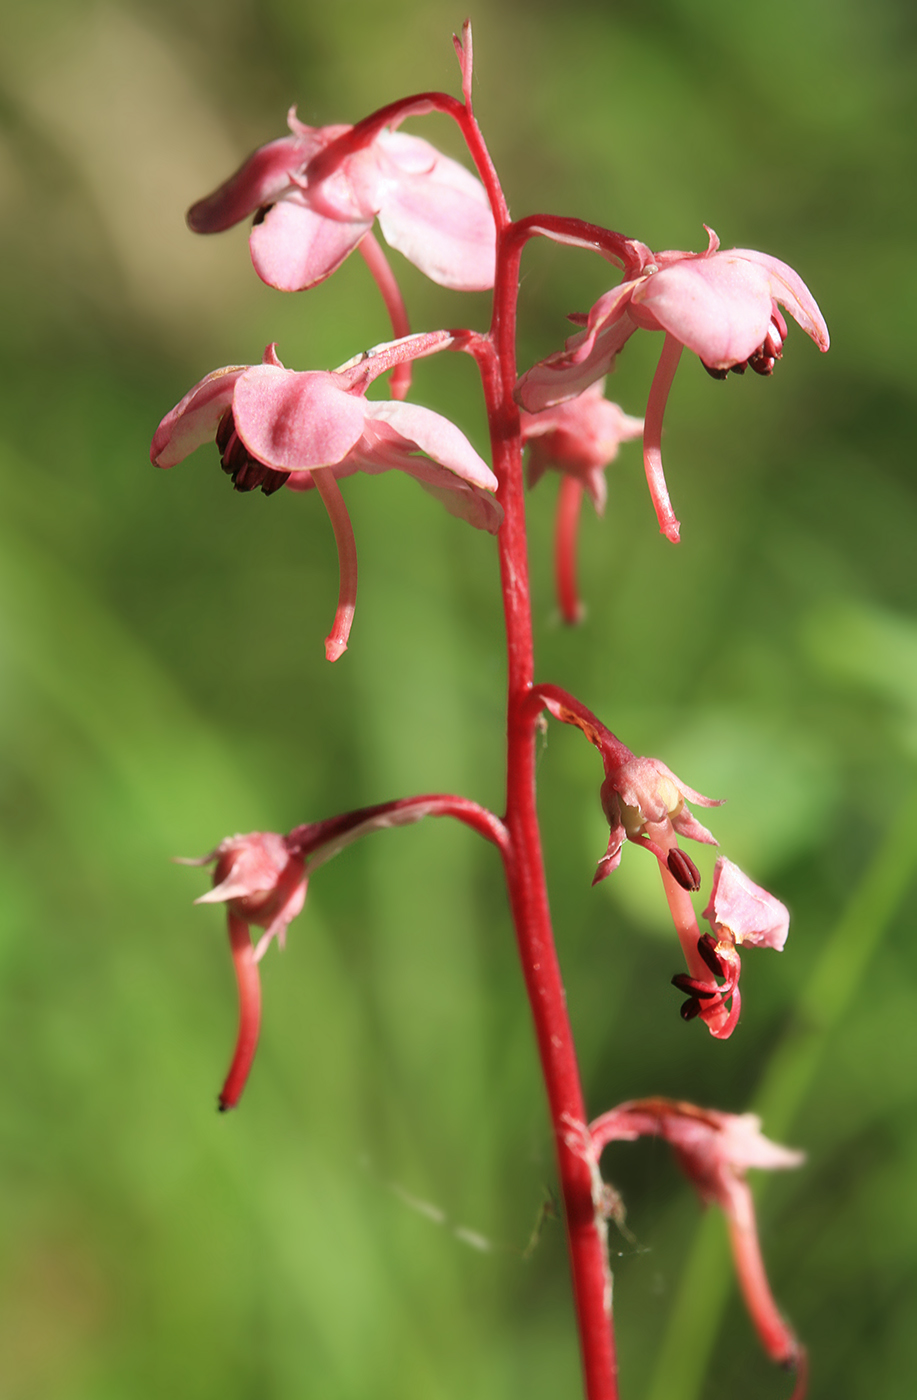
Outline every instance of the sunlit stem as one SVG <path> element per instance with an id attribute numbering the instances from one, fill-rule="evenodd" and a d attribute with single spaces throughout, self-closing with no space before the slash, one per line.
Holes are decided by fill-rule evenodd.
<path id="1" fill-rule="evenodd" d="M 651 386 L 645 419 L 644 436 L 644 464 L 647 481 L 661 531 L 673 544 L 679 541 L 680 526 L 671 505 L 662 465 L 661 440 L 664 413 L 670 389 L 683 347 L 681 342 L 666 333 L 662 352 Z"/>
<path id="2" fill-rule="evenodd" d="M 394 339 L 399 339 L 410 334 L 410 325 L 404 301 L 399 286 L 386 257 L 374 235 L 369 231 L 359 243 L 359 250 L 380 291 L 391 321 Z M 411 361 L 404 361 L 393 368 L 390 383 L 391 396 L 402 401 L 410 390 L 412 374 Z"/>
<path id="3" fill-rule="evenodd" d="M 218 1101 L 220 1112 L 226 1111 L 236 1106 L 247 1081 L 258 1043 L 261 1015 L 261 996 L 260 979 L 248 925 L 244 920 L 229 910 L 228 915 L 228 930 L 239 1000 L 239 1025 L 234 1055 Z"/>
<path id="4" fill-rule="evenodd" d="M 338 604 L 331 631 L 325 640 L 326 660 L 335 662 L 346 650 L 354 614 L 357 590 L 357 557 L 352 525 L 339 485 L 331 470 L 319 468 L 312 473 L 316 488 L 321 496 L 330 517 L 338 550 L 340 580 Z"/>
<path id="5" fill-rule="evenodd" d="M 576 625 L 584 619 L 584 609 L 579 597 L 576 576 L 576 560 L 578 529 L 584 488 L 578 478 L 565 473 L 562 477 L 558 496 L 555 531 L 555 577 L 558 602 L 563 620 L 570 625 Z"/>

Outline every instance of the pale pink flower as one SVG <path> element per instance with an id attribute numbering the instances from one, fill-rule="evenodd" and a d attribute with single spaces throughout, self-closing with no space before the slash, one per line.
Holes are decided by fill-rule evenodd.
<path id="1" fill-rule="evenodd" d="M 781 356 L 787 328 L 781 305 L 824 352 L 829 348 L 828 330 L 814 298 L 793 269 L 778 259 L 750 249 L 720 250 L 718 237 L 709 229 L 709 247 L 701 254 L 667 250 L 653 255 L 644 248 L 633 277 L 603 295 L 583 320 L 583 329 L 567 341 L 564 351 L 552 355 L 521 376 L 515 394 L 521 406 L 532 413 L 574 397 L 612 368 L 618 353 L 637 328 L 665 331 L 666 340 L 648 400 L 644 438 L 644 462 L 651 494 L 662 533 L 675 542 L 680 528 L 669 499 L 661 462 L 661 434 L 665 403 L 683 346 L 693 350 L 712 373 L 722 378 L 729 369 L 742 373 L 746 366 L 768 376 Z"/>
<path id="2" fill-rule="evenodd" d="M 287 118 L 292 133 L 255 151 L 231 178 L 188 211 L 188 225 L 198 233 L 218 232 L 255 213 L 256 220 L 250 236 L 250 249 L 256 272 L 267 283 L 282 290 L 298 290 L 317 285 L 335 271 L 371 229 L 376 216 L 387 242 L 438 284 L 459 290 L 483 290 L 493 286 L 495 266 L 495 223 L 484 188 L 471 172 L 420 138 L 387 128 L 353 128 L 345 125 L 311 128 L 297 120 L 294 107 Z"/>
<path id="3" fill-rule="evenodd" d="M 275 833 L 255 832 L 226 839 L 207 856 L 179 862 L 190 865 L 215 864 L 212 889 L 194 902 L 199 904 L 226 903 L 229 937 L 239 998 L 239 1024 L 232 1062 L 219 1097 L 219 1109 L 224 1112 L 238 1104 L 251 1068 L 260 1034 L 261 994 L 258 963 L 274 938 L 284 947 L 287 927 L 304 906 L 307 883 L 304 856 L 296 844 Z M 250 925 L 266 930 L 253 948 L 250 934 Z"/>
<path id="4" fill-rule="evenodd" d="M 520 416 L 522 441 L 529 447 L 527 474 L 529 487 L 534 487 L 548 468 L 563 474 L 558 498 L 555 533 L 555 579 L 561 615 L 566 623 L 576 624 L 583 616 L 576 580 L 576 559 L 577 539 L 583 491 L 588 493 L 598 514 L 603 514 L 607 495 L 605 468 L 616 458 L 620 443 L 641 435 L 643 428 L 642 420 L 630 417 L 603 395 L 604 382 L 600 380 L 575 398 L 535 414 L 523 411 Z"/>
<path id="5" fill-rule="evenodd" d="M 662 1098 L 653 1098 L 626 1103 L 594 1120 L 589 1129 L 592 1148 L 597 1158 L 611 1141 L 636 1139 L 646 1135 L 663 1137 L 672 1147 L 679 1165 L 705 1204 L 715 1203 L 726 1215 L 737 1274 L 749 1314 L 767 1354 L 776 1362 L 799 1371 L 800 1377 L 794 1400 L 801 1400 L 805 1382 L 805 1352 L 778 1310 L 765 1273 L 757 1234 L 753 1198 L 745 1177 L 750 1168 L 778 1170 L 796 1167 L 804 1161 L 804 1154 L 773 1143 L 760 1132 L 760 1119 L 753 1114 L 735 1115 Z"/>
<path id="6" fill-rule="evenodd" d="M 329 661 L 337 659 L 346 648 L 356 598 L 356 553 L 350 521 L 337 480 L 358 471 L 374 474 L 397 468 L 413 477 L 452 513 L 479 528 L 497 532 L 503 512 L 492 496 L 498 484 L 495 476 L 456 426 L 432 410 L 404 402 L 367 400 L 363 395 L 371 380 L 393 365 L 451 344 L 449 334 L 436 332 L 381 346 L 335 372 L 297 372 L 284 368 L 270 345 L 260 366 L 230 366 L 214 371 L 191 390 L 161 422 L 151 445 L 151 460 L 159 467 L 172 467 L 209 439 L 217 441 L 224 470 L 231 474 L 237 490 L 248 491 L 259 486 L 266 495 L 285 485 L 301 490 L 317 488 L 330 514 L 339 550 L 341 583 L 338 613 L 325 647 Z"/>
<path id="7" fill-rule="evenodd" d="M 621 443 L 640 436 L 643 430 L 643 420 L 632 417 L 604 396 L 604 381 L 598 381 L 576 397 L 537 413 L 521 412 L 521 437 L 529 449 L 527 473 L 529 487 L 533 487 L 548 469 L 554 469 L 576 479 L 590 497 L 597 512 L 603 514 L 607 496 L 605 469 L 616 457 Z"/>

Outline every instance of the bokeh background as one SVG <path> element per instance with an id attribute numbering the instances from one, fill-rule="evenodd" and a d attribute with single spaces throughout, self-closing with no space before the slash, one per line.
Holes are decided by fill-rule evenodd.
<path id="1" fill-rule="evenodd" d="M 555 1177 L 541 1090 L 497 860 L 471 833 L 443 822 L 377 835 L 320 871 L 284 954 L 266 958 L 264 1042 L 241 1110 L 223 1118 L 213 1108 L 234 1035 L 235 995 L 220 911 L 191 908 L 205 876 L 168 863 L 240 830 L 275 829 L 416 790 L 457 790 L 500 809 L 503 663 L 494 543 L 448 516 L 407 478 L 353 478 L 345 487 L 360 550 L 361 592 L 350 652 L 331 669 L 321 653 L 337 590 L 332 532 L 315 497 L 234 495 L 210 447 L 169 474 L 148 467 L 148 441 L 161 415 L 211 367 L 256 360 L 269 339 L 295 368 L 330 368 L 388 333 L 382 306 L 359 258 L 314 292 L 284 298 L 253 276 L 243 228 L 210 240 L 188 234 L 181 215 L 256 145 L 281 134 L 289 103 L 311 124 L 354 120 L 404 92 L 459 83 L 450 38 L 465 14 L 437 0 L 6 1 L 0 10 L 0 217 L 2 338 L 0 668 L 3 841 L 0 847 L 0 1395 L 5 1400 L 465 1400 L 576 1397 L 578 1367 L 561 1228 L 541 1215 Z M 649 1092 L 764 1115 L 767 1132 L 808 1152 L 806 1168 L 756 1185 L 774 1292 L 812 1351 L 812 1397 L 910 1397 L 917 1363 L 913 1284 L 917 1234 L 917 952 L 912 905 L 917 846 L 917 622 L 914 615 L 915 21 L 905 0 L 773 0 L 764 8 L 715 0 L 480 1 L 475 7 L 478 111 L 515 212 L 571 212 L 663 247 L 701 248 L 705 220 L 731 245 L 759 247 L 794 264 L 819 297 L 835 341 L 827 359 L 794 327 L 776 376 L 715 383 L 686 355 L 667 412 L 666 464 L 684 538 L 676 550 L 658 536 L 635 447 L 612 469 L 607 517 L 584 516 L 581 572 L 589 619 L 574 633 L 558 626 L 551 589 L 552 479 L 530 498 L 539 674 L 571 687 L 629 743 L 729 803 L 712 817 L 725 850 L 792 907 L 788 949 L 745 958 L 743 1020 L 727 1045 L 680 1021 L 670 977 L 681 965 L 652 860 L 633 848 L 607 884 L 589 887 L 605 842 L 596 757 L 577 733 L 552 729 L 541 759 L 539 792 L 558 938 L 592 1112 Z M 623 1394 L 629 1400 L 787 1396 L 792 1384 L 762 1357 L 731 1284 L 719 1219 L 703 1215 L 661 1144 L 613 1148 L 605 1172 L 624 1193 L 632 1238 L 614 1237 Z M 552 351 L 608 281 L 608 267 L 582 253 L 540 245 L 525 254 L 520 363 Z M 471 361 L 446 355 L 416 368 L 416 399 L 454 417 L 484 452 L 487 438 Z M 393 255 L 416 327 L 487 323 L 487 299 L 443 292 Z M 613 387 L 625 409 L 642 412 L 659 338 L 630 343 Z M 412 126 L 458 154 L 444 119 Z"/>

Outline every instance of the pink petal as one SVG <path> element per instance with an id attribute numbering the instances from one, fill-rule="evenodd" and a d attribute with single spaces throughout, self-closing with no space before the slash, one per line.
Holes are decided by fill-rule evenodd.
<path id="1" fill-rule="evenodd" d="M 439 285 L 458 290 L 484 290 L 494 286 L 496 225 L 482 184 L 466 168 L 439 153 L 428 143 L 400 132 L 382 132 L 376 142 L 388 156 L 395 175 L 382 200 L 378 221 L 387 242 Z"/>
<path id="2" fill-rule="evenodd" d="M 574 398 L 613 368 L 618 353 L 637 327 L 635 323 L 627 314 L 627 306 L 639 282 L 630 281 L 614 288 L 595 303 L 588 316 L 586 328 L 568 339 L 564 350 L 551 355 L 521 376 L 514 392 L 515 399 L 525 410 L 535 413 Z"/>
<path id="3" fill-rule="evenodd" d="M 632 303 L 635 320 L 651 329 L 663 329 L 701 357 L 712 368 L 726 368 L 747 359 L 764 341 L 771 319 L 773 294 L 769 275 L 761 265 L 733 252 L 686 258 L 646 278 L 633 292 Z"/>
<path id="4" fill-rule="evenodd" d="M 365 400 L 342 391 L 335 375 L 325 372 L 298 373 L 268 365 L 251 367 L 238 381 L 233 398 L 233 412 L 239 437 L 251 454 L 268 466 L 279 470 L 294 471 L 339 463 L 360 436 L 363 428 Z"/>
<path id="5" fill-rule="evenodd" d="M 256 150 L 233 175 L 208 196 L 194 204 L 187 213 L 187 221 L 192 230 L 199 233 L 213 233 L 227 229 L 265 205 L 273 202 L 290 184 L 290 172 L 298 168 L 310 154 L 308 146 L 300 137 L 291 135 L 277 140 Z"/>
<path id="6" fill-rule="evenodd" d="M 252 228 L 249 241 L 252 262 L 260 278 L 270 286 L 286 291 L 302 290 L 318 284 L 332 274 L 353 250 L 372 225 L 372 221 L 345 221 L 325 216 L 306 206 L 299 196 L 281 200 L 269 210 L 263 220 Z"/>
<path id="7" fill-rule="evenodd" d="M 465 436 L 453 423 L 441 415 L 415 404 L 391 401 L 370 401 L 365 404 L 366 418 L 380 424 L 388 424 L 406 442 L 408 453 L 423 452 L 441 466 L 469 483 L 491 492 L 496 491 L 498 484 L 496 477 Z"/>
<path id="8" fill-rule="evenodd" d="M 716 863 L 711 898 L 704 915 L 718 933 L 725 933 L 737 943 L 782 949 L 787 939 L 789 926 L 789 912 L 780 901 L 752 881 L 735 864 L 721 856 Z"/>
<path id="9" fill-rule="evenodd" d="M 199 446 L 214 439 L 219 422 L 232 400 L 234 388 L 240 376 L 248 370 L 249 366 L 227 366 L 214 371 L 198 384 L 164 417 L 156 431 L 151 446 L 151 460 L 157 467 L 168 468 L 180 462 Z"/>
<path id="10" fill-rule="evenodd" d="M 733 254 L 759 264 L 770 274 L 772 297 L 788 311 L 800 326 L 816 343 L 823 352 L 828 350 L 830 342 L 827 326 L 816 302 L 806 285 L 793 269 L 778 259 L 753 250 L 736 249 Z"/>

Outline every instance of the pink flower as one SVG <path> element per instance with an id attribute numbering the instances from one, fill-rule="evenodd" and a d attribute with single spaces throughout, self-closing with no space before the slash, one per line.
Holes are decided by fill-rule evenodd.
<path id="1" fill-rule="evenodd" d="M 535 412 L 574 397 L 612 368 L 618 353 L 637 328 L 665 331 L 667 337 L 649 396 L 644 437 L 645 470 L 661 531 L 673 542 L 678 540 L 679 526 L 670 503 L 661 462 L 661 433 L 665 403 L 683 346 L 694 350 L 714 376 L 723 377 L 729 369 L 742 373 L 746 366 L 768 376 L 781 356 L 788 326 L 779 308 L 783 306 L 824 352 L 829 348 L 828 330 L 814 298 L 791 267 L 768 255 L 748 249 L 719 250 L 719 238 L 709 229 L 709 248 L 700 254 L 672 251 L 652 254 L 642 246 L 631 278 L 602 296 L 583 320 L 583 329 L 568 340 L 564 351 L 553 354 L 524 374 L 517 385 L 516 398 L 525 409 Z"/>
<path id="2" fill-rule="evenodd" d="M 329 661 L 337 659 L 346 648 L 356 598 L 356 553 L 349 516 L 336 481 L 357 471 L 378 473 L 397 468 L 414 477 L 451 512 L 477 527 L 496 532 L 503 512 L 492 496 L 498 481 L 458 428 L 439 414 L 407 402 L 369 401 L 363 396 L 371 380 L 396 364 L 439 350 L 452 342 L 447 332 L 435 332 L 380 346 L 336 372 L 297 372 L 284 368 L 270 345 L 260 366 L 230 366 L 214 371 L 191 390 L 161 422 L 151 445 L 151 460 L 159 467 L 175 466 L 201 444 L 216 438 L 224 470 L 232 476 L 236 490 L 249 491 L 259 486 L 266 495 L 285 485 L 301 491 L 316 487 L 329 512 L 339 548 L 341 588 L 335 624 L 325 646 Z"/>
<path id="3" fill-rule="evenodd" d="M 252 260 L 259 277 L 280 290 L 299 290 L 318 284 L 334 272 L 371 229 L 377 215 L 386 241 L 435 282 L 459 290 L 483 290 L 493 286 L 495 266 L 495 225 L 484 187 L 464 166 L 443 155 L 423 139 L 386 128 L 337 126 L 310 128 L 297 120 L 294 107 L 287 118 L 292 133 L 259 149 L 216 191 L 190 208 L 187 218 L 191 229 L 201 233 L 219 232 L 253 214 L 258 214 L 249 240 Z"/>
<path id="4" fill-rule="evenodd" d="M 693 863 L 677 846 L 677 834 L 708 844 L 717 844 L 711 833 L 697 821 L 686 805 L 687 800 L 706 807 L 721 805 L 719 800 L 711 799 L 688 787 L 664 764 L 655 759 L 631 755 L 622 761 L 614 761 L 606 754 L 606 777 L 601 789 L 602 806 L 610 825 L 609 845 L 599 865 L 593 884 L 605 878 L 619 865 L 624 841 L 629 840 L 652 852 L 683 889 L 698 889 L 699 877 Z"/>
<path id="5" fill-rule="evenodd" d="M 705 1204 L 715 1203 L 726 1215 L 737 1275 L 749 1313 L 763 1346 L 772 1360 L 799 1371 L 800 1380 L 794 1400 L 801 1400 L 805 1381 L 805 1352 L 777 1308 L 766 1277 L 757 1234 L 753 1199 L 745 1177 L 749 1168 L 778 1170 L 796 1167 L 804 1160 L 803 1154 L 773 1143 L 760 1133 L 760 1119 L 752 1114 L 734 1115 L 661 1098 L 628 1102 L 594 1120 L 589 1129 L 592 1148 L 598 1157 L 608 1143 L 618 1140 L 633 1140 L 646 1135 L 660 1136 L 671 1144 L 679 1165 Z"/>
<path id="6" fill-rule="evenodd" d="M 256 832 L 226 839 L 208 856 L 180 863 L 201 866 L 216 861 L 213 877 L 214 887 L 194 902 L 199 904 L 226 903 L 228 930 L 239 996 L 239 1024 L 234 1055 L 218 1100 L 221 1112 L 236 1106 L 247 1081 L 259 1039 L 261 1011 L 261 994 L 258 964 L 274 937 L 283 948 L 288 925 L 303 908 L 307 885 L 304 856 L 294 843 L 275 833 Z M 249 930 L 252 924 L 266 930 L 253 948 Z"/>
<path id="7" fill-rule="evenodd" d="M 643 421 L 625 414 L 618 405 L 604 398 L 604 381 L 598 381 L 574 398 L 536 413 L 521 412 L 521 437 L 529 448 L 527 475 L 529 487 L 533 487 L 550 467 L 576 479 L 589 495 L 597 512 L 603 514 L 607 496 L 607 489 L 604 470 L 616 457 L 621 443 L 640 436 L 643 430 Z"/>
<path id="8" fill-rule="evenodd" d="M 533 487 L 550 467 L 563 473 L 558 502 L 555 535 L 555 577 L 562 619 L 571 625 L 580 621 L 583 614 L 576 581 L 576 546 L 583 491 L 588 493 L 598 514 L 603 514 L 607 493 L 604 471 L 617 455 L 620 443 L 640 435 L 643 429 L 643 421 L 630 417 L 603 396 L 603 381 L 599 381 L 572 400 L 534 414 L 521 412 L 521 431 L 523 442 L 529 446 L 527 473 L 529 486 Z"/>

